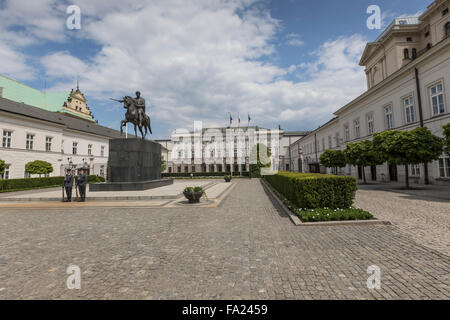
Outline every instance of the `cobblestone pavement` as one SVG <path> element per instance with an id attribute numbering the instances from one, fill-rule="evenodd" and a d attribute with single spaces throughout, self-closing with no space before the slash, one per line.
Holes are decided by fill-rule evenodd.
<path id="1" fill-rule="evenodd" d="M 361 187 L 357 194 L 355 204 L 356 205 L 374 214 L 378 219 L 391 221 L 394 224 L 403 232 L 407 234 L 417 242 L 450 256 L 450 189 L 447 187 L 449 201 L 442 198 L 434 198 L 433 194 L 440 195 L 434 190 L 415 190 L 411 191 L 391 190 L 376 190 L 385 186 L 371 186 L 369 187 Z M 361 190 L 361 188 L 366 188 L 370 190 Z"/>
<path id="2" fill-rule="evenodd" d="M 0 298 L 23 299 L 52 298 L 81 299 L 88 298 L 113 299 L 245 299 L 407 299 L 450 298 L 449 281 L 450 265 L 448 256 L 423 246 L 395 226 L 371 226 L 297 227 L 272 204 L 258 180 L 240 181 L 218 208 L 171 208 L 127 209 L 96 208 L 85 210 L 1 210 L 0 215 Z M 72 264 L 78 265 L 82 271 L 81 290 L 68 290 L 66 286 L 66 268 Z M 367 267 L 375 264 L 381 268 L 381 290 L 369 290 L 366 285 Z"/>

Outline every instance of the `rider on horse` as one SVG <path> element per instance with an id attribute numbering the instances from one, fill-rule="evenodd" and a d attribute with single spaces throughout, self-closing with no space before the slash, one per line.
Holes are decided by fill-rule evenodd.
<path id="1" fill-rule="evenodd" d="M 146 112 L 145 99 L 144 100 L 141 96 L 141 94 L 138 90 L 136 93 L 136 98 L 133 99 L 135 103 L 135 105 L 138 111 L 139 123 L 140 127 L 141 125 L 142 127 L 143 123 L 144 116 Z"/>

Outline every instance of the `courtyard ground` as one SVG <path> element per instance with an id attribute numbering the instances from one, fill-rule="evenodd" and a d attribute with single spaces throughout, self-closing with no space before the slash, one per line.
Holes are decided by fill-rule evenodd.
<path id="1" fill-rule="evenodd" d="M 425 228 L 420 228 L 420 222 L 403 223 L 396 210 L 408 205 L 388 191 L 363 190 L 358 192 L 357 203 L 371 210 L 379 218 L 392 220 L 393 225 L 296 227 L 268 197 L 259 180 L 240 180 L 218 206 L 207 208 L 195 207 L 107 208 L 102 207 L 44 208 L 0 208 L 0 299 L 259 299 L 449 299 L 450 263 L 448 254 L 448 237 L 432 237 L 434 231 L 442 233 L 442 225 L 448 224 L 448 210 L 441 213 L 438 208 L 448 208 L 448 203 L 437 199 L 409 204 L 427 218 L 435 215 L 437 220 Z M 68 290 L 66 269 L 69 265 L 78 265 L 81 270 L 81 290 Z M 373 264 L 381 268 L 381 290 L 368 289 L 366 283 L 369 276 L 366 269 Z M 401 213 L 407 220 L 409 211 L 405 209 Z"/>

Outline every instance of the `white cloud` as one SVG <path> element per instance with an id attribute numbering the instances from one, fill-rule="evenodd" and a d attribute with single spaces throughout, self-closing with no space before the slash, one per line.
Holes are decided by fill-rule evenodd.
<path id="1" fill-rule="evenodd" d="M 322 47 L 312 53 L 315 61 L 311 63 L 300 63 L 285 69 L 262 59 L 275 52 L 274 41 L 280 32 L 280 23 L 252 0 L 202 0 L 108 1 L 77 0 L 83 15 L 82 30 L 73 34 L 94 41 L 101 47 L 101 51 L 87 62 L 64 52 L 54 52 L 43 57 L 41 61 L 47 75 L 60 79 L 55 89 L 70 89 L 73 85 L 73 78 L 79 73 L 82 87 L 89 98 L 104 99 L 122 94 L 131 94 L 138 90 L 142 92 L 148 103 L 153 122 L 164 123 L 169 129 L 192 126 L 194 120 L 203 120 L 205 125 L 224 125 L 228 119 L 227 112 L 244 115 L 249 111 L 255 124 L 273 128 L 280 123 L 301 129 L 310 129 L 331 117 L 332 112 L 363 91 L 365 82 L 364 73 L 357 64 L 365 42 L 361 36 L 338 39 L 324 43 Z M 54 21 L 56 14 L 49 17 L 49 25 L 30 33 L 31 38 L 56 41 L 67 36 Z M 297 82 L 287 80 L 286 75 L 309 72 Z M 38 0 L 50 8 L 59 8 L 55 0 Z M 118 120 L 122 116 L 120 106 L 110 106 Z M 291 34 L 288 39 L 301 41 L 301 35 Z M 52 38 L 45 30 L 61 33 Z M 297 42 L 291 45 L 301 45 Z"/>
<path id="2" fill-rule="evenodd" d="M 1 74 L 20 80 L 29 80 L 34 78 L 35 74 L 33 68 L 29 67 L 27 63 L 25 55 L 13 49 L 5 44 L 0 42 L 0 68 Z"/>
<path id="3" fill-rule="evenodd" d="M 286 44 L 293 46 L 303 46 L 304 44 L 305 43 L 301 40 L 301 36 L 295 33 L 288 33 L 290 34 L 286 35 Z"/>

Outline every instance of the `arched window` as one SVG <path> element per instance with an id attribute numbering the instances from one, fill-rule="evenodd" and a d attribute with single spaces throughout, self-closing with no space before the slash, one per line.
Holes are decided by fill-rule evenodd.
<path id="1" fill-rule="evenodd" d="M 448 36 L 450 35 L 450 22 L 448 22 L 445 26 L 445 35 Z"/>
<path id="2" fill-rule="evenodd" d="M 412 50 L 412 59 L 416 59 L 417 57 L 417 50 L 418 49 L 414 48 Z"/>
<path id="3" fill-rule="evenodd" d="M 405 48 L 404 51 L 404 59 L 409 59 L 409 49 Z"/>

